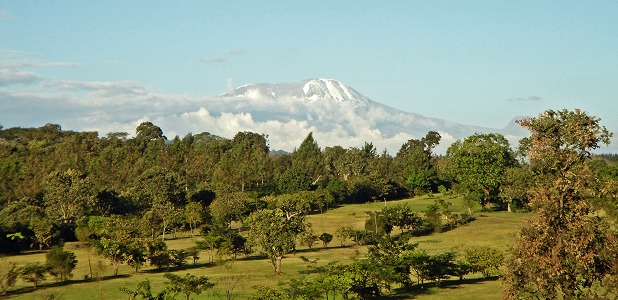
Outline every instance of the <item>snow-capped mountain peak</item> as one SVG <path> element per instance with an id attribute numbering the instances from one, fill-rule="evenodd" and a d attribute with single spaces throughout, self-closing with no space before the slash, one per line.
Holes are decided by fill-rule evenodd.
<path id="1" fill-rule="evenodd" d="M 367 107 L 369 100 L 365 97 L 351 88 L 336 80 L 328 79 L 313 79 L 305 82 L 303 88 L 304 98 L 311 101 L 317 101 L 322 99 L 335 101 L 340 103 L 349 102 L 356 106 Z"/>
<path id="2" fill-rule="evenodd" d="M 302 100 L 306 102 L 327 101 L 333 101 L 339 103 L 349 103 L 356 107 L 368 107 L 371 100 L 339 81 L 331 79 L 323 79 L 311 79 L 295 83 L 290 83 L 268 84 L 267 83 L 243 85 L 230 92 L 220 95 L 220 97 L 235 97 L 253 99 L 258 99 L 265 97 L 274 99 L 282 97 L 287 97 Z"/>

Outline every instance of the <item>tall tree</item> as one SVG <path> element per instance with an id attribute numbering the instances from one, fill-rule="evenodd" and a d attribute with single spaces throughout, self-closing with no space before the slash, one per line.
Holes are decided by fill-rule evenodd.
<path id="1" fill-rule="evenodd" d="M 430 131 L 422 139 L 412 139 L 407 141 L 401 148 L 397 154 L 396 161 L 403 176 L 403 181 L 413 194 L 419 194 L 427 192 L 437 188 L 437 182 L 438 178 L 436 169 L 434 163 L 433 149 L 439 144 L 441 137 L 436 131 Z"/>
<path id="2" fill-rule="evenodd" d="M 136 139 L 145 141 L 156 140 L 161 140 L 166 139 L 161 128 L 153 124 L 152 122 L 147 121 L 141 123 L 136 129 Z"/>
<path id="3" fill-rule="evenodd" d="M 259 246 L 262 250 L 270 258 L 274 274 L 278 275 L 281 271 L 281 262 L 284 255 L 294 250 L 296 236 L 303 232 L 307 226 L 304 216 L 297 215 L 288 219 L 285 214 L 281 209 L 270 210 L 266 209 L 257 211 L 252 213 L 247 220 L 247 224 L 250 229 L 249 234 L 250 238 L 254 244 Z"/>
<path id="4" fill-rule="evenodd" d="M 249 184 L 254 183 L 261 184 L 266 175 L 266 165 L 267 167 L 269 149 L 265 135 L 249 132 L 238 132 L 231 141 L 230 147 L 223 155 L 217 165 L 217 169 L 212 177 L 223 186 L 219 190 L 244 191 Z"/>
<path id="5" fill-rule="evenodd" d="M 72 169 L 62 172 L 53 172 L 47 179 L 45 185 L 45 193 L 44 198 L 46 213 L 50 219 L 59 221 L 61 223 L 70 224 L 74 224 L 80 217 L 85 216 L 94 199 L 92 191 L 92 187 L 88 178 L 84 177 L 81 173 Z"/>
<path id="6" fill-rule="evenodd" d="M 498 197 L 500 187 L 504 179 L 505 171 L 516 163 L 515 157 L 508 141 L 502 134 L 475 134 L 466 138 L 462 141 L 458 140 L 449 147 L 446 154 L 450 165 L 452 174 L 454 178 L 466 192 L 473 194 L 481 195 L 480 203 L 486 207 L 490 206 L 492 201 L 496 201 Z"/>
<path id="7" fill-rule="evenodd" d="M 322 153 L 317 143 L 314 139 L 310 132 L 298 148 L 292 153 L 292 169 L 304 170 L 313 181 L 317 181 L 324 173 Z"/>
<path id="8" fill-rule="evenodd" d="M 590 157 L 590 151 L 598 148 L 602 143 L 609 144 L 611 135 L 600 123 L 600 119 L 579 110 L 572 111 L 564 110 L 557 111 L 549 110 L 534 118 L 521 119 L 520 124 L 531 131 L 531 136 L 522 141 L 522 148 L 526 150 L 527 156 L 536 178 L 535 184 L 530 191 L 530 201 L 537 214 L 521 232 L 513 250 L 514 257 L 510 264 L 505 281 L 508 285 L 506 295 L 510 298 L 567 299 L 602 299 L 618 292 L 616 281 L 618 277 L 618 240 L 616 232 L 604 219 L 591 215 L 593 194 L 591 170 L 586 162 Z"/>

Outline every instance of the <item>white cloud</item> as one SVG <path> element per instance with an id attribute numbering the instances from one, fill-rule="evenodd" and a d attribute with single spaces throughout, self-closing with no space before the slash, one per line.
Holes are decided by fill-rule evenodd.
<path id="1" fill-rule="evenodd" d="M 436 152 L 444 153 L 451 142 L 480 130 L 479 128 L 465 127 L 444 121 L 403 112 L 384 106 L 357 107 L 348 102 L 312 101 L 290 97 L 275 99 L 271 97 L 236 98 L 199 98 L 188 96 L 162 93 L 140 83 L 132 81 L 96 81 L 62 80 L 44 77 L 36 72 L 37 68 L 76 66 L 79 64 L 51 62 L 31 62 L 23 60 L 2 63 L 8 67 L 0 72 L 0 84 L 11 85 L 13 90 L 0 90 L 0 119 L 5 127 L 37 127 L 49 123 L 59 123 L 64 129 L 98 131 L 103 136 L 110 132 L 127 132 L 134 136 L 135 128 L 142 122 L 148 120 L 161 127 L 165 135 L 171 138 L 176 135 L 183 136 L 190 132 L 195 134 L 205 132 L 231 138 L 239 131 L 251 131 L 268 135 L 270 148 L 290 151 L 299 146 L 309 132 L 313 132 L 314 137 L 322 148 L 337 145 L 345 147 L 360 147 L 366 142 L 372 142 L 380 151 L 386 149 L 394 155 L 407 140 L 421 138 L 430 130 L 440 131 L 442 141 Z"/>
<path id="2" fill-rule="evenodd" d="M 13 17 L 11 16 L 7 13 L 4 11 L 0 10 L 0 20 L 6 19 L 10 19 Z"/>
<path id="3" fill-rule="evenodd" d="M 234 50 L 230 51 L 224 55 L 219 56 L 210 58 L 211 59 L 206 60 L 202 58 L 199 60 L 202 62 L 207 62 L 222 63 L 226 62 L 233 56 L 238 56 L 246 54 L 246 50 L 242 49 L 238 49 L 240 50 Z"/>
<path id="4" fill-rule="evenodd" d="M 543 98 L 539 96 L 531 95 L 527 97 L 520 97 L 507 99 L 507 101 L 511 102 L 516 101 L 514 102 L 532 101 L 538 101 L 543 100 Z"/>
<path id="5" fill-rule="evenodd" d="M 42 78 L 33 73 L 9 68 L 0 68 L 0 86 L 5 86 L 17 84 L 30 84 L 38 81 Z"/>

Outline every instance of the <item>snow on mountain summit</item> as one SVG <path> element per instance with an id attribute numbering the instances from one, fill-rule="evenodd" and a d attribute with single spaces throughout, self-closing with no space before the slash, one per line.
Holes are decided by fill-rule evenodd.
<path id="1" fill-rule="evenodd" d="M 349 87 L 339 81 L 331 79 L 310 79 L 296 83 L 287 83 L 271 84 L 265 83 L 244 85 L 232 91 L 220 95 L 220 97 L 236 97 L 252 99 L 258 99 L 261 97 L 265 97 L 273 99 L 285 97 L 300 99 L 306 102 L 325 101 L 333 101 L 339 103 L 349 103 L 357 107 L 368 107 L 371 101 L 360 93 Z"/>
<path id="2" fill-rule="evenodd" d="M 367 107 L 370 101 L 364 96 L 353 89 L 336 80 L 326 79 L 312 79 L 304 82 L 303 90 L 305 99 L 315 101 L 322 99 L 333 100 L 340 103 L 345 102 L 350 102 L 359 107 Z"/>

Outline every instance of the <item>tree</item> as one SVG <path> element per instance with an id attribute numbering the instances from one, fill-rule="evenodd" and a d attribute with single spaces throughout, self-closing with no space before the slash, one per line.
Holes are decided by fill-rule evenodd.
<path id="1" fill-rule="evenodd" d="M 528 204 L 528 192 L 533 182 L 533 174 L 527 165 L 519 167 L 511 167 L 506 170 L 504 180 L 500 188 L 500 196 L 507 204 L 507 210 L 511 213 L 511 205 L 514 201 L 520 208 Z"/>
<path id="2" fill-rule="evenodd" d="M 123 259 L 127 264 L 135 269 L 135 272 L 138 272 L 141 267 L 143 266 L 146 261 L 145 246 L 138 241 L 133 241 L 126 246 L 123 255 Z M 115 272 L 117 275 L 117 268 Z"/>
<path id="3" fill-rule="evenodd" d="M 179 220 L 183 212 L 178 208 L 171 202 L 155 202 L 150 211 L 152 217 L 154 221 L 158 221 L 161 227 L 161 237 L 164 241 L 168 230 L 172 229 L 180 223 Z"/>
<path id="4" fill-rule="evenodd" d="M 602 291 L 614 293 L 618 292 L 618 287 L 612 283 L 618 275 L 618 240 L 616 232 L 605 220 L 591 214 L 592 210 L 593 190 L 591 171 L 587 162 L 591 155 L 590 151 L 598 148 L 602 143 L 609 144 L 611 135 L 600 123 L 600 119 L 579 110 L 572 111 L 564 110 L 557 111 L 549 110 L 534 118 L 526 118 L 518 122 L 531 131 L 531 136 L 523 140 L 520 148 L 524 149 L 535 177 L 535 183 L 529 192 L 531 205 L 538 213 L 521 232 L 517 238 L 505 280 L 507 287 L 506 296 L 510 298 L 533 297 L 547 299 L 560 299 L 603 298 Z"/>
<path id="5" fill-rule="evenodd" d="M 148 252 L 147 257 L 150 261 L 150 265 L 156 266 L 160 270 L 165 267 L 168 267 L 173 264 L 173 259 L 167 246 L 161 239 L 153 241 L 148 244 Z"/>
<path id="6" fill-rule="evenodd" d="M 473 246 L 465 249 L 464 256 L 465 261 L 470 267 L 470 271 L 475 272 L 479 272 L 486 278 L 491 276 L 500 274 L 500 268 L 504 262 L 504 253 L 497 249 L 486 246 Z"/>
<path id="7" fill-rule="evenodd" d="M 463 142 L 459 140 L 452 144 L 447 150 L 446 156 L 449 162 L 450 172 L 453 177 L 466 192 L 481 196 L 480 202 L 483 207 L 488 208 L 492 201 L 496 201 L 498 196 L 500 187 L 504 179 L 504 175 L 508 167 L 514 166 L 516 162 L 514 154 L 507 139 L 502 134 L 475 134 L 464 139 Z"/>
<path id="8" fill-rule="evenodd" d="M 320 241 L 322 241 L 324 248 L 328 247 L 328 244 L 332 241 L 333 237 L 333 235 L 329 233 L 325 232 L 323 232 L 319 237 Z"/>
<path id="9" fill-rule="evenodd" d="M 146 170 L 139 176 L 130 189 L 128 193 L 141 208 L 147 211 L 144 218 L 150 222 L 150 227 L 154 236 L 159 229 L 164 239 L 167 232 L 176 226 L 182 213 L 181 209 L 186 200 L 186 187 L 182 179 L 179 174 L 164 167 L 156 166 Z"/>
<path id="10" fill-rule="evenodd" d="M 114 270 L 114 276 L 118 276 L 118 267 L 122 262 L 126 261 L 126 254 L 127 252 L 126 241 L 114 239 L 110 239 L 103 237 L 96 242 L 96 246 L 99 253 L 100 254 L 110 260 L 112 266 Z"/>
<path id="11" fill-rule="evenodd" d="M 434 157 L 432 151 L 439 144 L 441 137 L 436 131 L 430 131 L 422 139 L 412 139 L 403 145 L 397 154 L 396 159 L 402 173 L 404 181 L 413 194 L 420 194 L 434 190 L 437 186 L 438 178 L 436 169 L 434 165 Z"/>
<path id="12" fill-rule="evenodd" d="M 304 170 L 311 181 L 316 181 L 324 174 L 323 160 L 321 151 L 317 143 L 310 132 L 300 145 L 292 154 L 292 170 Z"/>
<path id="13" fill-rule="evenodd" d="M 299 239 L 301 244 L 308 247 L 310 249 L 312 249 L 313 245 L 319 240 L 318 236 L 314 234 L 313 230 L 309 227 L 299 235 Z"/>
<path id="14" fill-rule="evenodd" d="M 51 220 L 47 217 L 43 217 L 33 216 L 30 220 L 30 229 L 34 232 L 36 240 L 39 245 L 39 249 L 43 249 L 45 247 L 49 247 L 52 245 L 57 234 L 57 232 Z"/>
<path id="15" fill-rule="evenodd" d="M 285 300 L 290 299 L 287 294 L 281 291 L 275 290 L 271 288 L 264 286 L 257 286 L 255 287 L 256 291 L 248 298 L 251 300 Z"/>
<path id="16" fill-rule="evenodd" d="M 286 292 L 290 299 L 316 300 L 322 299 L 322 294 L 324 287 L 319 283 L 302 277 L 298 279 L 295 278 L 290 280 L 287 288 L 284 288 L 285 293 Z"/>
<path id="17" fill-rule="evenodd" d="M 148 279 L 139 283 L 137 287 L 133 290 L 123 287 L 119 289 L 129 295 L 129 299 L 134 300 L 140 299 L 145 300 L 174 300 L 174 297 L 169 289 L 164 289 L 154 295 L 152 293 L 152 289 L 150 283 Z"/>
<path id="18" fill-rule="evenodd" d="M 75 255 L 72 251 L 67 251 L 60 247 L 52 247 L 46 254 L 46 263 L 49 268 L 49 273 L 58 278 L 63 282 L 67 281 L 72 275 L 72 270 L 76 268 L 77 260 Z"/>
<path id="19" fill-rule="evenodd" d="M 304 169 L 287 169 L 284 173 L 280 175 L 277 184 L 277 186 L 280 192 L 286 194 L 291 194 L 296 193 L 302 191 L 307 191 L 311 188 L 312 180 Z"/>
<path id="20" fill-rule="evenodd" d="M 431 205 L 430 205 L 425 212 L 424 218 L 427 224 L 436 232 L 441 232 L 443 228 L 442 217 L 441 218 L 440 207 L 435 203 Z"/>
<path id="21" fill-rule="evenodd" d="M 5 270 L 2 270 L 0 274 L 0 291 L 2 295 L 6 295 L 7 289 L 14 285 L 15 285 L 16 282 L 19 276 L 20 270 L 16 267 L 15 263 L 12 263 L 10 267 Z"/>
<path id="22" fill-rule="evenodd" d="M 200 202 L 192 201 L 185 206 L 184 214 L 187 222 L 189 225 L 192 237 L 194 234 L 194 230 L 197 226 L 201 224 L 204 213 L 204 206 Z"/>
<path id="23" fill-rule="evenodd" d="M 151 122 L 147 121 L 141 123 L 136 129 L 136 139 L 144 141 L 159 140 L 164 140 L 167 138 L 163 134 L 163 132 L 160 127 L 156 126 Z"/>
<path id="24" fill-rule="evenodd" d="M 380 237 L 377 244 L 368 247 L 368 259 L 385 270 L 383 273 L 384 280 L 400 283 L 406 288 L 410 287 L 411 283 L 409 275 L 410 273 L 410 264 L 405 260 L 403 254 L 414 250 L 419 244 L 409 244 L 410 236 L 405 234 L 394 237 L 388 236 Z"/>
<path id="25" fill-rule="evenodd" d="M 48 273 L 49 269 L 46 265 L 45 265 L 38 262 L 34 263 L 29 263 L 21 269 L 20 277 L 26 281 L 34 284 L 34 289 L 37 289 L 39 281 L 45 281 L 45 274 Z"/>
<path id="26" fill-rule="evenodd" d="M 78 171 L 71 169 L 64 172 L 54 172 L 48 176 L 45 185 L 44 194 L 44 199 L 47 216 L 51 219 L 60 221 L 60 223 L 70 224 L 74 225 L 79 218 L 86 215 L 88 209 L 94 201 L 91 184 L 89 180 L 83 176 L 83 174 Z"/>
<path id="27" fill-rule="evenodd" d="M 367 216 L 368 215 L 364 225 L 366 231 L 370 231 L 377 235 L 390 234 L 393 228 L 392 223 L 388 223 L 384 215 L 381 211 L 366 211 Z"/>
<path id="28" fill-rule="evenodd" d="M 232 221 L 239 221 L 241 217 L 247 210 L 247 199 L 249 198 L 249 194 L 244 192 L 232 192 L 228 193 L 219 193 L 209 207 L 214 220 L 218 223 L 229 227 Z"/>
<path id="29" fill-rule="evenodd" d="M 245 192 L 247 185 L 253 182 L 258 183 L 262 183 L 266 175 L 266 170 L 269 149 L 265 135 L 249 132 L 239 132 L 234 137 L 231 142 L 229 149 L 223 154 L 217 165 L 216 171 L 213 176 L 215 181 L 222 185 L 218 190 L 237 191 Z"/>
<path id="30" fill-rule="evenodd" d="M 468 271 L 463 268 L 461 264 L 455 261 L 456 254 L 453 252 L 448 252 L 431 255 L 427 254 L 424 250 L 417 249 L 413 251 L 407 251 L 402 254 L 402 258 L 414 273 L 418 284 L 423 284 L 425 280 L 439 281 L 450 277 L 451 276 L 458 276 L 460 277 Z"/>
<path id="31" fill-rule="evenodd" d="M 273 267 L 274 274 L 279 275 L 281 272 L 281 261 L 284 255 L 295 249 L 295 240 L 297 236 L 304 231 L 307 225 L 304 216 L 297 215 L 288 219 L 283 211 L 279 209 L 271 210 L 265 209 L 251 213 L 247 220 L 247 227 L 249 227 L 249 236 L 251 241 L 255 244 L 261 247 L 263 252 L 267 254 Z"/>
<path id="32" fill-rule="evenodd" d="M 311 208 L 312 202 L 310 198 L 311 192 L 304 192 L 306 193 L 285 194 L 277 196 L 275 200 L 276 207 L 285 212 L 287 220 L 291 218 L 298 215 L 303 215 L 310 212 Z"/>
<path id="33" fill-rule="evenodd" d="M 336 230 L 335 235 L 340 241 L 341 245 L 341 247 L 344 247 L 346 242 L 348 238 L 352 237 L 354 232 L 353 228 L 349 226 L 342 226 L 344 227 L 340 227 Z"/>
<path id="34" fill-rule="evenodd" d="M 169 287 L 170 291 L 183 294 L 187 300 L 189 300 L 191 294 L 195 294 L 199 295 L 205 290 L 212 288 L 214 285 L 214 283 L 209 282 L 209 278 L 205 276 L 196 276 L 188 273 L 184 276 L 179 276 L 171 273 L 167 273 L 163 276 L 168 280 L 166 283 Z"/>
<path id="35" fill-rule="evenodd" d="M 122 263 L 126 263 L 135 268 L 136 272 L 140 269 L 145 261 L 144 254 L 146 250 L 145 240 L 148 232 L 142 228 L 141 219 L 113 216 L 111 217 L 90 217 L 88 227 L 95 238 L 92 242 L 98 253 L 100 255 L 110 260 L 114 270 L 114 276 L 118 275 L 118 266 Z"/>
<path id="36" fill-rule="evenodd" d="M 407 203 L 403 204 L 398 204 L 394 206 L 387 206 L 382 209 L 382 213 L 384 216 L 386 224 L 387 222 L 391 226 L 395 226 L 399 227 L 402 233 L 407 229 L 419 229 L 423 222 L 421 217 L 417 215 Z"/>

